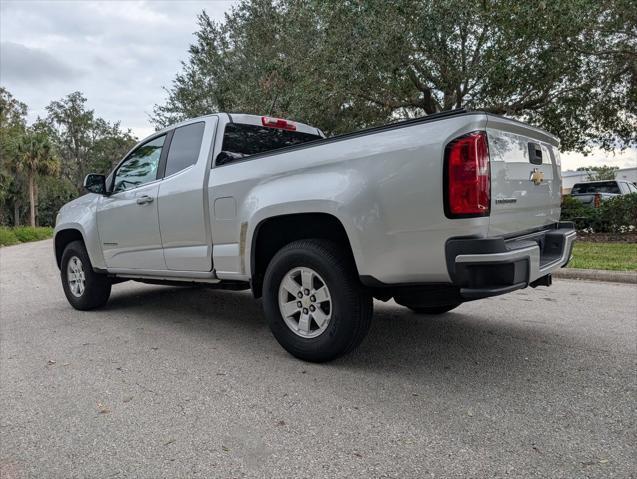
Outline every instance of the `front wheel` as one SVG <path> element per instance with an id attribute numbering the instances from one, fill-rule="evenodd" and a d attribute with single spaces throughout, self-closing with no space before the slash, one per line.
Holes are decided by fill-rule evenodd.
<path id="1" fill-rule="evenodd" d="M 263 301 L 266 317 L 277 341 L 291 354 L 306 361 L 319 362 L 328 361 L 347 353 L 359 345 L 369 330 L 373 309 L 372 297 L 369 292 L 361 285 L 350 257 L 334 243 L 323 240 L 300 240 L 287 245 L 276 254 L 269 264 L 265 275 Z"/>
<path id="2" fill-rule="evenodd" d="M 111 280 L 104 275 L 94 272 L 84 244 L 80 241 L 73 241 L 67 245 L 63 253 L 61 263 L 61 278 L 64 291 L 68 301 L 76 310 L 90 310 L 104 305 L 108 300 L 111 290 Z"/>

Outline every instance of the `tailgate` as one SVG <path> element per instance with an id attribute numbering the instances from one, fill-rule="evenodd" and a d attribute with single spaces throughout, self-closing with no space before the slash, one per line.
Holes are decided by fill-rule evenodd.
<path id="1" fill-rule="evenodd" d="M 561 178 L 558 142 L 553 136 L 543 131 L 513 120 L 489 115 L 487 122 L 491 175 L 491 208 L 489 230 L 489 236 L 511 236 L 558 222 L 560 214 L 561 194 Z"/>

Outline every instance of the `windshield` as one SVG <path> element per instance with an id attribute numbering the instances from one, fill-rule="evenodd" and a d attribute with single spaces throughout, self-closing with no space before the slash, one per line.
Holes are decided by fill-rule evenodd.
<path id="1" fill-rule="evenodd" d="M 585 194 L 604 193 L 619 194 L 621 193 L 617 182 L 613 181 L 608 181 L 606 182 L 582 183 L 574 185 L 572 189 L 572 194 Z"/>
<path id="2" fill-rule="evenodd" d="M 321 136 L 312 134 L 254 125 L 234 123 L 229 123 L 225 128 L 221 152 L 218 156 L 216 162 L 217 166 L 229 163 L 253 155 L 311 141 L 322 139 Z"/>

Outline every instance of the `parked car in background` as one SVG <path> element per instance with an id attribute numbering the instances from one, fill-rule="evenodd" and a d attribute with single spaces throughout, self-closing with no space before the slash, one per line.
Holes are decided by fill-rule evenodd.
<path id="1" fill-rule="evenodd" d="M 274 336 L 291 354 L 309 361 L 327 361 L 351 350 L 361 342 L 370 327 L 373 299 L 393 300 L 419 314 L 442 314 L 464 303 L 525 288 L 551 285 L 551 273 L 569 262 L 576 233 L 571 223 L 559 223 L 561 180 L 557 138 L 537 128 L 492 114 L 461 111 L 448 112 L 329 138 L 316 128 L 286 119 L 220 113 L 190 120 L 155 133 L 135 147 L 108 176 L 88 174 L 84 185 L 90 193 L 67 204 L 60 211 L 55 230 L 55 255 L 66 296 L 73 307 L 83 311 L 105 305 L 113 283 L 129 279 L 156 284 L 203 284 L 214 288 L 251 289 L 255 297 L 261 297 Z"/>
<path id="2" fill-rule="evenodd" d="M 606 180 L 604 181 L 593 181 L 580 183 L 576 183 L 571 190 L 571 196 L 585 205 L 589 206 L 598 207 L 600 202 L 614 197 L 633 193 L 637 193 L 637 186 L 627 181 Z"/>

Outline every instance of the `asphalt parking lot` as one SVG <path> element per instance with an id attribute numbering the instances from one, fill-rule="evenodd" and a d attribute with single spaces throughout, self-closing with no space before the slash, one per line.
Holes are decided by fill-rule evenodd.
<path id="1" fill-rule="evenodd" d="M 324 477 L 405 478 L 438 477 L 634 477 L 636 469 L 636 398 L 637 291 L 636 286 L 557 280 L 551 288 L 526 289 L 506 296 L 470 303 L 440 317 L 419 317 L 393 303 L 376 303 L 373 328 L 362 346 L 352 354 L 326 365 L 307 364 L 290 357 L 272 338 L 257 303 L 248 293 L 142 285 L 131 282 L 116 285 L 107 308 L 86 314 L 72 309 L 65 300 L 53 260 L 50 240 L 0 249 L 0 467 L 2 478 L 142 478 L 179 477 L 218 478 Z"/>

